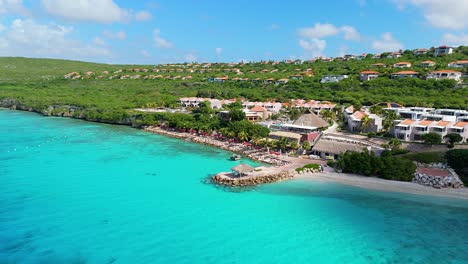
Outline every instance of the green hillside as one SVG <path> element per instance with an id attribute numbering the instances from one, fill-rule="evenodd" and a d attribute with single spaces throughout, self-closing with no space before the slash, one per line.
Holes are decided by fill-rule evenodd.
<path id="1" fill-rule="evenodd" d="M 179 97 L 192 96 L 219 98 L 245 98 L 251 100 L 270 100 L 285 101 L 298 98 L 333 101 L 343 105 L 356 104 L 372 104 L 384 101 L 391 101 L 406 105 L 428 106 L 466 109 L 468 105 L 468 88 L 451 80 L 425 80 L 421 78 L 389 79 L 390 74 L 400 70 L 392 67 L 395 62 L 408 61 L 414 65 L 407 70 L 413 70 L 423 76 L 429 71 L 437 69 L 447 69 L 448 62 L 468 59 L 468 49 L 462 46 L 455 54 L 436 58 L 431 55 L 414 56 L 411 51 L 405 51 L 402 58 L 388 59 L 373 59 L 371 54 L 361 60 L 322 62 L 268 62 L 229 64 L 224 63 L 207 65 L 203 64 L 150 65 L 112 65 L 73 61 L 48 59 L 10 58 L 0 58 L 0 101 L 6 99 L 15 99 L 23 105 L 39 110 L 44 109 L 51 105 L 70 105 L 79 107 L 84 112 L 91 111 L 102 111 L 124 113 L 132 109 L 146 105 L 169 106 L 176 106 Z M 382 74 L 375 80 L 360 82 L 358 78 L 361 71 L 370 69 L 378 71 Z M 349 78 L 337 83 L 320 83 L 320 79 L 323 75 L 348 74 Z M 421 68 L 418 63 L 427 60 L 437 62 L 434 68 Z M 228 76 L 228 80 L 224 83 L 210 82 L 209 78 Z M 63 78 L 69 72 L 78 72 L 79 78 L 74 79 Z M 288 77 L 290 82 L 283 84 L 275 84 L 275 80 Z M 386 68 L 376 68 L 371 65 L 377 63 L 384 63 Z M 300 80 L 290 79 L 294 75 L 302 75 Z M 264 83 L 269 78 L 276 79 L 271 83 Z M 193 78 L 183 80 L 187 75 Z M 468 71 L 466 67 L 460 71 Z"/>

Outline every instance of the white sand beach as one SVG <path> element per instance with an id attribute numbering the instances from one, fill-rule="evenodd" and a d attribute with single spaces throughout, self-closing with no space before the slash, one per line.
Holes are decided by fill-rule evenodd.
<path id="1" fill-rule="evenodd" d="M 409 182 L 404 182 L 394 181 L 371 177 L 367 177 L 341 173 L 329 173 L 302 174 L 302 175 L 296 176 L 296 179 L 303 179 L 320 181 L 333 182 L 364 188 L 386 191 L 393 192 L 400 192 L 424 195 L 437 196 L 455 198 L 464 199 L 468 200 L 468 188 L 454 189 L 438 189 Z"/>

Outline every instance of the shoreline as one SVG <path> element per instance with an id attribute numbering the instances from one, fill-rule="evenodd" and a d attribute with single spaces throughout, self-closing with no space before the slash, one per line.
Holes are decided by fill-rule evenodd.
<path id="1" fill-rule="evenodd" d="M 328 172 L 326 173 L 320 173 L 295 175 L 295 177 L 291 180 L 310 180 L 326 182 L 331 182 L 362 188 L 390 192 L 411 193 L 409 194 L 424 195 L 438 197 L 454 198 L 468 200 L 468 188 L 454 189 L 438 189 L 421 185 L 415 183 L 394 181 L 377 178 L 341 173 L 336 173 Z M 197 140 L 193 140 L 197 136 L 184 136 L 177 132 L 173 133 L 165 130 L 148 128 L 148 127 L 137 128 L 127 124 L 106 123 L 113 125 L 124 125 L 151 133 L 183 140 L 190 139 L 190 142 L 209 146 L 243 155 L 245 157 L 251 160 L 268 164 L 273 164 L 244 155 L 244 154 L 232 149 L 208 142 L 204 142 Z M 3 110 L 27 112 L 32 112 L 42 116 L 47 116 L 40 112 L 21 109 L 13 109 L 5 107 L 0 107 Z M 70 118 L 95 123 L 104 123 L 85 119 L 63 116 L 55 116 L 58 117 Z M 318 162 L 315 160 L 310 160 L 313 161 Z"/>
<path id="2" fill-rule="evenodd" d="M 325 173 L 304 174 L 296 176 L 294 179 L 299 180 L 330 182 L 342 184 L 366 189 L 390 192 L 405 193 L 437 197 L 454 198 L 468 201 L 468 188 L 453 189 L 451 188 L 438 189 L 421 185 L 415 183 L 387 180 L 373 177 L 369 177 L 343 173 L 332 173 L 329 172 Z"/>

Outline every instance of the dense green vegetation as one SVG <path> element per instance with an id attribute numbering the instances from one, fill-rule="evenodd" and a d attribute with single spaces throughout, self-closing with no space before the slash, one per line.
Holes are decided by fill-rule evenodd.
<path id="1" fill-rule="evenodd" d="M 445 157 L 449 166 L 453 168 L 457 173 L 466 186 L 467 184 L 468 186 L 468 150 L 466 149 L 458 149 L 454 150 L 450 150 L 446 152 Z"/>
<path id="2" fill-rule="evenodd" d="M 404 155 L 401 156 L 404 158 L 413 161 L 421 163 L 429 164 L 434 163 L 441 163 L 445 161 L 443 152 L 423 152 L 419 153 L 411 153 Z"/>
<path id="3" fill-rule="evenodd" d="M 390 151 L 384 151 L 380 157 L 376 156 L 373 152 L 364 151 L 360 153 L 356 152 L 347 152 L 342 155 L 337 162 L 337 166 L 345 172 L 369 176 L 376 176 L 385 179 L 401 181 L 412 181 L 416 169 L 416 165 L 412 161 L 398 157 L 392 155 Z"/>
<path id="4" fill-rule="evenodd" d="M 362 60 L 305 63 L 300 65 L 281 63 L 276 65 L 259 63 L 252 63 L 232 66 L 241 68 L 247 78 L 273 78 L 288 77 L 299 72 L 295 70 L 313 69 L 314 77 L 306 77 L 301 81 L 293 80 L 284 85 L 229 81 L 225 83 L 210 83 L 205 80 L 213 76 L 236 75 L 230 72 L 226 73 L 221 70 L 230 67 L 225 64 L 214 64 L 210 67 L 218 71 L 202 73 L 181 73 L 180 75 L 194 75 L 194 80 L 170 80 L 162 79 L 150 80 L 138 79 L 114 80 L 90 78 L 71 80 L 64 80 L 63 75 L 72 71 L 100 73 L 105 70 L 110 72 L 120 69 L 146 68 L 151 70 L 154 66 L 118 65 L 111 65 L 59 60 L 15 58 L 0 58 L 0 98 L 15 98 L 28 105 L 39 106 L 54 104 L 66 104 L 80 106 L 85 108 L 128 109 L 149 105 L 162 106 L 175 106 L 178 98 L 184 96 L 195 96 L 219 98 L 237 98 L 242 97 L 252 100 L 265 100 L 274 98 L 279 101 L 297 98 L 334 101 L 343 104 L 371 104 L 384 101 L 393 101 L 407 105 L 428 105 L 438 107 L 467 108 L 468 88 L 454 88 L 455 83 L 451 81 L 443 81 L 411 79 L 392 80 L 383 76 L 368 82 L 360 83 L 358 79 L 359 72 L 369 68 L 374 62 L 382 62 L 389 65 L 398 61 L 412 61 L 416 66 L 419 62 L 430 58 L 438 63 L 436 67 L 445 68 L 448 62 L 468 56 L 462 52 L 445 57 L 431 58 L 427 56 L 415 57 L 411 54 L 405 54 L 403 58 L 377 60 L 369 58 Z M 318 79 L 325 74 L 349 74 L 350 78 L 338 83 L 321 84 Z M 388 67 L 380 70 L 384 75 L 398 69 Z M 259 73 L 262 69 L 279 70 L 274 73 Z M 180 73 L 166 73 L 173 76 Z M 255 74 L 248 71 L 257 70 Z M 150 72 L 141 75 L 155 74 Z M 157 66 L 168 68 L 172 66 Z M 423 73 L 426 69 L 419 69 Z"/>

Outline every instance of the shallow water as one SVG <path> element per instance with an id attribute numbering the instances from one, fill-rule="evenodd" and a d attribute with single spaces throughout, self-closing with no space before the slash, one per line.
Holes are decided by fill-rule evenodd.
<path id="1" fill-rule="evenodd" d="M 130 128 L 90 123 L 68 119 L 43 117 L 29 113 L 0 110 L 0 263 L 468 263 L 468 203 L 462 200 L 380 192 L 331 183 L 298 180 L 262 186 L 245 190 L 221 188 L 205 183 L 210 174 L 228 170 L 239 162 L 228 161 L 230 153 L 204 146 L 150 134 Z"/>

